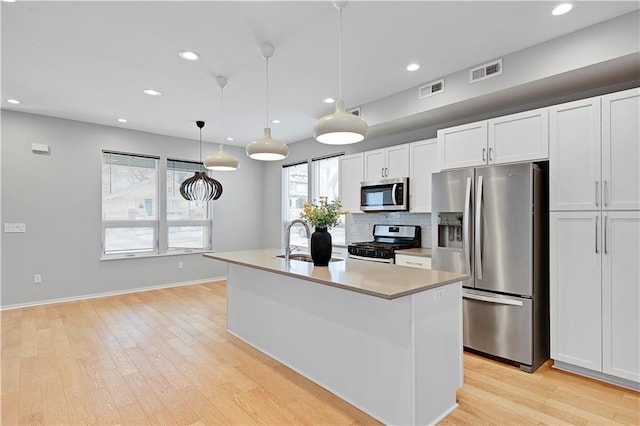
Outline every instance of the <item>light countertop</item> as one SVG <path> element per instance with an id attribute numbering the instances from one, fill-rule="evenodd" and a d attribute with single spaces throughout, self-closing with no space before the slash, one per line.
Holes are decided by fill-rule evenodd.
<path id="1" fill-rule="evenodd" d="M 408 255 L 422 257 L 431 257 L 431 248 L 425 248 L 419 247 L 421 248 L 402 249 L 394 251 L 397 254 Z"/>
<path id="2" fill-rule="evenodd" d="M 352 259 L 347 259 L 335 262 L 330 262 L 328 267 L 316 267 L 310 262 L 291 260 L 287 263 L 284 259 L 275 257 L 284 252 L 279 249 L 259 249 L 243 251 L 212 253 L 205 253 L 203 256 L 213 259 L 254 268 L 348 290 L 386 299 L 394 299 L 466 279 L 467 275 L 430 269 L 408 268 L 391 264 Z"/>

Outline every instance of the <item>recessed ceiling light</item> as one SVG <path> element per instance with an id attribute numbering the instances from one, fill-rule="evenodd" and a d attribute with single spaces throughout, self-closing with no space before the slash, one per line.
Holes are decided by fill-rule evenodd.
<path id="1" fill-rule="evenodd" d="M 21 104 L 22 102 L 16 99 L 6 99 L 6 102 L 13 104 Z"/>
<path id="2" fill-rule="evenodd" d="M 277 119 L 273 119 L 272 118 L 271 123 L 276 124 L 280 124 L 281 122 L 281 121 Z"/>
<path id="3" fill-rule="evenodd" d="M 17 0 L 1 0 L 4 2 L 12 3 L 16 1 Z"/>
<path id="4" fill-rule="evenodd" d="M 128 120 L 123 118 L 119 118 L 115 121 L 117 121 L 121 123 L 127 123 L 128 121 Z"/>
<path id="5" fill-rule="evenodd" d="M 145 89 L 141 91 L 147 95 L 154 96 L 160 96 L 161 94 L 162 93 L 153 89 Z"/>
<path id="6" fill-rule="evenodd" d="M 571 3 L 563 3 L 556 6 L 552 11 L 552 15 L 557 16 L 562 15 L 572 10 L 573 6 Z"/>
<path id="7" fill-rule="evenodd" d="M 407 71 L 415 71 L 419 69 L 420 67 L 420 65 L 415 63 L 411 63 L 413 64 L 409 64 L 406 68 Z"/>
<path id="8" fill-rule="evenodd" d="M 326 97 L 328 98 L 323 99 L 323 102 L 327 104 L 331 104 L 335 102 L 335 99 L 331 97 Z"/>
<path id="9" fill-rule="evenodd" d="M 199 55 L 197 52 L 186 50 L 182 50 L 178 53 L 181 58 L 182 58 L 189 61 L 196 61 L 199 59 Z"/>
<path id="10" fill-rule="evenodd" d="M 226 137 L 225 139 L 228 141 L 232 141 L 235 139 L 232 137 Z"/>

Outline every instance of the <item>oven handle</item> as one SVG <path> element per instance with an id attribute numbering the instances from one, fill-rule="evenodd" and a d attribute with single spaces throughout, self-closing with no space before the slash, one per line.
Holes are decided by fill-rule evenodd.
<path id="1" fill-rule="evenodd" d="M 376 258 L 361 256 L 349 254 L 348 257 L 352 259 L 362 260 L 369 261 L 384 263 L 393 263 L 393 258 L 386 259 L 382 258 Z"/>

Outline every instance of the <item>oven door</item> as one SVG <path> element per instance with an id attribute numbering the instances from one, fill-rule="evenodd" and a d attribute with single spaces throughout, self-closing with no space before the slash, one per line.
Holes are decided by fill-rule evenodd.
<path id="1" fill-rule="evenodd" d="M 361 210 L 366 212 L 377 211 L 404 211 L 408 210 L 408 178 L 403 178 L 399 179 L 390 179 L 375 181 L 362 182 L 360 194 L 361 196 Z"/>

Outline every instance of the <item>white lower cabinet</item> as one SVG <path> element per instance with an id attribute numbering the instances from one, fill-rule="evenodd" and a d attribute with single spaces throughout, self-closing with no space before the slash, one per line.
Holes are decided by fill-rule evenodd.
<path id="1" fill-rule="evenodd" d="M 401 266 L 413 267 L 416 268 L 431 269 L 431 258 L 422 256 L 404 255 L 395 253 L 395 264 Z"/>
<path id="2" fill-rule="evenodd" d="M 551 356 L 554 360 L 596 372 L 631 381 L 637 385 L 640 380 L 640 212 L 583 211 L 579 212 L 550 212 L 550 290 Z"/>
<path id="3" fill-rule="evenodd" d="M 603 372 L 640 383 L 640 240 L 640 212 L 604 212 L 603 217 L 603 278 L 602 282 L 603 346 Z"/>

